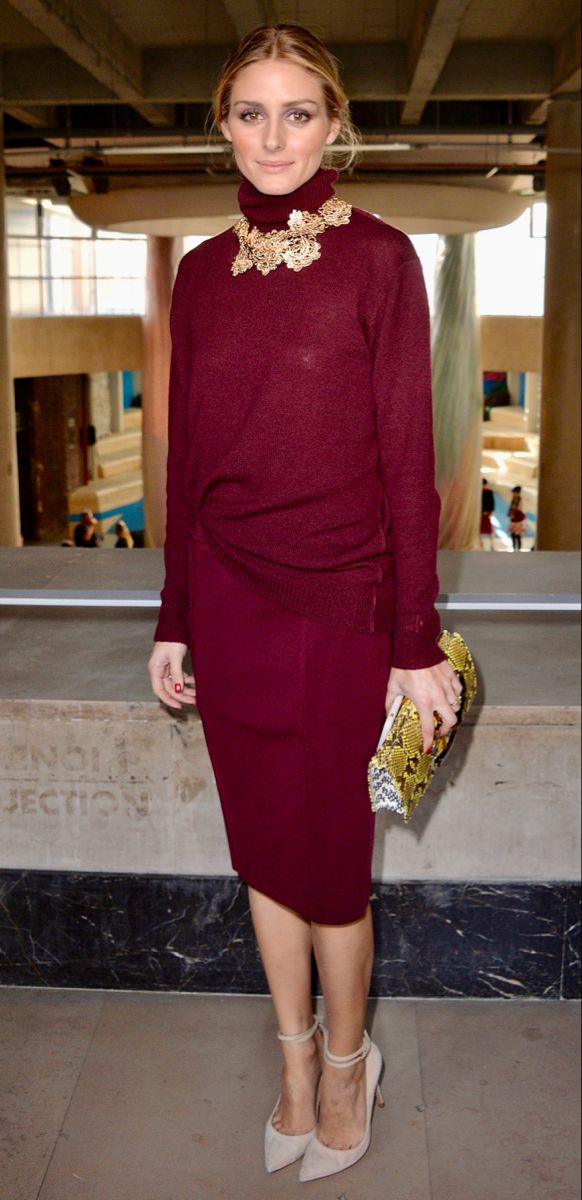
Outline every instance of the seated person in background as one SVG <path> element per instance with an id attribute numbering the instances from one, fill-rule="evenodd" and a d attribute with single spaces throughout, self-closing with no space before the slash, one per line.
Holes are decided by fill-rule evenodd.
<path id="1" fill-rule="evenodd" d="M 102 536 L 97 530 L 98 522 L 91 510 L 85 510 L 81 516 L 81 521 L 75 526 L 74 533 L 74 544 L 78 547 L 99 547 L 102 543 Z"/>
<path id="2" fill-rule="evenodd" d="M 115 525 L 114 530 L 116 537 L 115 548 L 133 548 L 134 544 L 133 538 L 126 523 L 122 518 Z"/>

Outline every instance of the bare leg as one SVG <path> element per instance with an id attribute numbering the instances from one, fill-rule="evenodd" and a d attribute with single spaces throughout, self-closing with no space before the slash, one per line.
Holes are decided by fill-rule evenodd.
<path id="1" fill-rule="evenodd" d="M 313 945 L 325 999 L 326 1017 L 330 1035 L 329 1049 L 333 1054 L 344 1056 L 357 1051 L 363 1042 L 374 950 L 371 908 L 363 919 L 350 925 L 342 926 L 312 925 Z M 366 1120 L 365 1063 L 360 1061 L 351 1069 L 339 1069 L 324 1063 L 321 1086 L 318 1137 L 324 1144 L 337 1149 L 348 1149 L 358 1144 L 364 1135 Z"/>
<path id="2" fill-rule="evenodd" d="M 297 1034 L 308 1030 L 313 1022 L 313 1005 L 311 991 L 312 927 L 296 913 L 249 886 L 249 895 L 252 918 L 262 960 L 273 999 L 279 1031 L 285 1034 Z M 284 1063 L 281 1085 L 281 1104 L 273 1119 L 274 1128 L 285 1134 L 300 1134 L 309 1132 L 315 1126 L 315 1095 L 320 1072 L 320 1034 L 306 1043 L 298 1045 L 282 1045 Z"/>

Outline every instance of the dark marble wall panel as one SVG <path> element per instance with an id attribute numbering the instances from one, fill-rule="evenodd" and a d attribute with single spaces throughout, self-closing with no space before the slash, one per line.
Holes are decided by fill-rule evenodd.
<path id="1" fill-rule="evenodd" d="M 150 990 L 262 993 L 268 989 L 253 936 L 245 886 L 233 877 L 197 877 L 5 870 L 0 871 L 0 984 Z M 413 881 L 400 884 L 375 884 L 373 906 L 377 947 L 372 993 L 379 996 L 549 998 L 580 997 L 580 887 L 575 883 L 522 884 L 430 883 Z"/>
<path id="2" fill-rule="evenodd" d="M 564 888 L 563 897 L 564 918 L 563 925 L 563 952 L 561 997 L 568 999 L 580 999 L 581 987 L 581 972 L 580 941 L 581 927 L 580 888 L 575 885 L 571 885 Z"/>
<path id="3" fill-rule="evenodd" d="M 407 884 L 378 887 L 376 906 L 377 948 L 374 981 L 379 995 L 447 997 L 462 996 L 508 998 L 534 996 L 556 999 L 563 995 L 563 966 L 565 955 L 574 967 L 575 929 L 566 935 L 566 906 L 571 905 L 574 912 L 576 885 L 558 884 Z M 566 936 L 573 938 L 572 947 L 567 949 Z M 573 970 L 571 986 L 575 986 Z"/>

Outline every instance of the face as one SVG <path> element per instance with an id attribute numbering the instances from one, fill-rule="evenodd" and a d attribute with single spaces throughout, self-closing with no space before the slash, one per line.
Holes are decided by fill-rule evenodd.
<path id="1" fill-rule="evenodd" d="M 325 145 L 334 142 L 340 127 L 339 118 L 330 118 L 327 112 L 321 79 L 308 70 L 291 62 L 269 60 L 248 65 L 239 72 L 233 83 L 229 115 L 220 125 L 224 136 L 231 143 L 238 168 L 260 191 L 274 195 L 289 193 L 311 178 L 320 166 Z"/>

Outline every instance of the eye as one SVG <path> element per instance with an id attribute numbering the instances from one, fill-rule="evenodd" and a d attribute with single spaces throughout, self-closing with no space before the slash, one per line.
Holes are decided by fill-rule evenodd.
<path id="1" fill-rule="evenodd" d="M 241 119 L 244 120 L 248 117 L 260 116 L 259 110 L 244 110 L 240 115 Z"/>
<path id="2" fill-rule="evenodd" d="M 306 123 L 310 118 L 310 114 L 302 110 L 291 110 L 288 116 L 297 116 L 303 119 L 296 123 Z"/>

